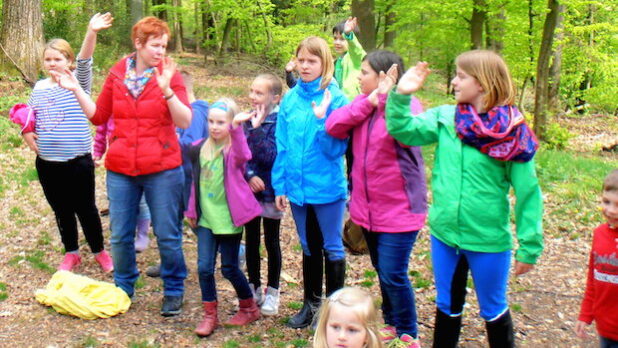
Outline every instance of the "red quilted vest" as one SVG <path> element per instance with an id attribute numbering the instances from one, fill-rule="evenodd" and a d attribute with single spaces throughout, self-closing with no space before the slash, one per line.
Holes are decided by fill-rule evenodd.
<path id="1" fill-rule="evenodd" d="M 136 99 L 130 94 L 124 82 L 127 56 L 111 68 L 97 101 L 97 110 L 91 121 L 95 126 L 104 123 L 113 115 L 114 121 L 114 129 L 109 139 L 109 145 L 105 163 L 106 169 L 119 173 L 131 176 L 135 176 L 155 173 L 178 167 L 182 162 L 180 148 L 175 129 L 168 106 L 154 76 L 149 80 L 140 96 Z M 178 70 L 171 79 L 171 88 L 182 103 L 190 107 L 181 75 Z M 162 68 L 160 64 L 157 68 L 160 72 Z"/>

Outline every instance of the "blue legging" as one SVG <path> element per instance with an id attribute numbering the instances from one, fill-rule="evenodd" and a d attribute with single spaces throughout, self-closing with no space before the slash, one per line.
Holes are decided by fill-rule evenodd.
<path id="1" fill-rule="evenodd" d="M 291 203 L 291 208 L 302 248 L 305 255 L 311 255 L 307 236 L 313 234 L 307 231 L 307 221 L 308 209 L 311 207 L 315 213 L 322 238 L 322 247 L 329 261 L 334 261 L 346 258 L 342 239 L 343 225 L 343 219 L 345 207 L 345 200 L 339 200 L 334 202 L 325 204 L 305 204 L 301 206 Z"/>
<path id="2" fill-rule="evenodd" d="M 431 235 L 431 251 L 437 296 L 436 302 L 439 310 L 448 315 L 453 316 L 461 315 L 465 301 L 467 279 L 469 270 L 471 271 L 480 308 L 480 316 L 487 321 L 491 321 L 497 318 L 507 311 L 508 305 L 506 295 L 511 255 L 511 250 L 495 253 L 476 252 L 451 247 Z"/>

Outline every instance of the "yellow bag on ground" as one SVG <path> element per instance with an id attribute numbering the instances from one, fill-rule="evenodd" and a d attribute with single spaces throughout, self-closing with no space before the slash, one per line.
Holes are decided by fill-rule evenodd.
<path id="1" fill-rule="evenodd" d="M 58 271 L 51 278 L 45 289 L 40 289 L 35 292 L 35 299 L 44 305 L 51 306 L 58 312 L 62 314 L 76 316 L 80 318 L 87 319 L 107 318 L 124 313 L 128 310 L 131 304 L 131 300 L 125 292 L 118 287 L 111 283 L 99 281 L 67 271 Z"/>

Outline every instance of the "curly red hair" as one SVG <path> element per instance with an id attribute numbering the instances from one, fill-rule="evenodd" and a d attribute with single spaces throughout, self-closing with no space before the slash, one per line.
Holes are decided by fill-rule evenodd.
<path id="1" fill-rule="evenodd" d="M 143 18 L 134 25 L 132 29 L 131 39 L 134 44 L 136 40 L 143 44 L 147 42 L 150 37 L 160 37 L 166 34 L 168 35 L 168 41 L 171 37 L 171 35 L 169 27 L 166 22 L 158 18 L 151 16 Z"/>

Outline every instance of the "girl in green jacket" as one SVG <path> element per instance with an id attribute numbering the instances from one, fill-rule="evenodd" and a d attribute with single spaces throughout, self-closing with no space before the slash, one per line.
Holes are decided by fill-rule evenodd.
<path id="1" fill-rule="evenodd" d="M 426 63 L 420 62 L 400 79 L 396 91 L 391 92 L 386 107 L 386 120 L 388 132 L 397 140 L 406 145 L 417 146 L 437 143 L 432 181 L 433 203 L 428 217 L 431 231 L 432 258 L 437 294 L 437 306 L 434 336 L 434 347 L 456 347 L 459 336 L 468 272 L 471 271 L 479 303 L 481 317 L 485 320 L 490 347 L 514 347 L 512 322 L 506 297 L 512 245 L 510 218 L 509 189 L 514 188 L 516 200 L 515 209 L 516 231 L 519 248 L 516 253 L 514 271 L 516 275 L 524 274 L 532 269 L 543 248 L 542 233 L 542 198 L 532 158 L 539 144 L 514 104 L 515 92 L 507 66 L 500 56 L 491 51 L 475 50 L 461 54 L 456 60 L 457 73 L 452 83 L 458 105 L 446 105 L 431 109 L 416 117 L 409 114 L 410 95 L 421 88 L 430 71 Z"/>

